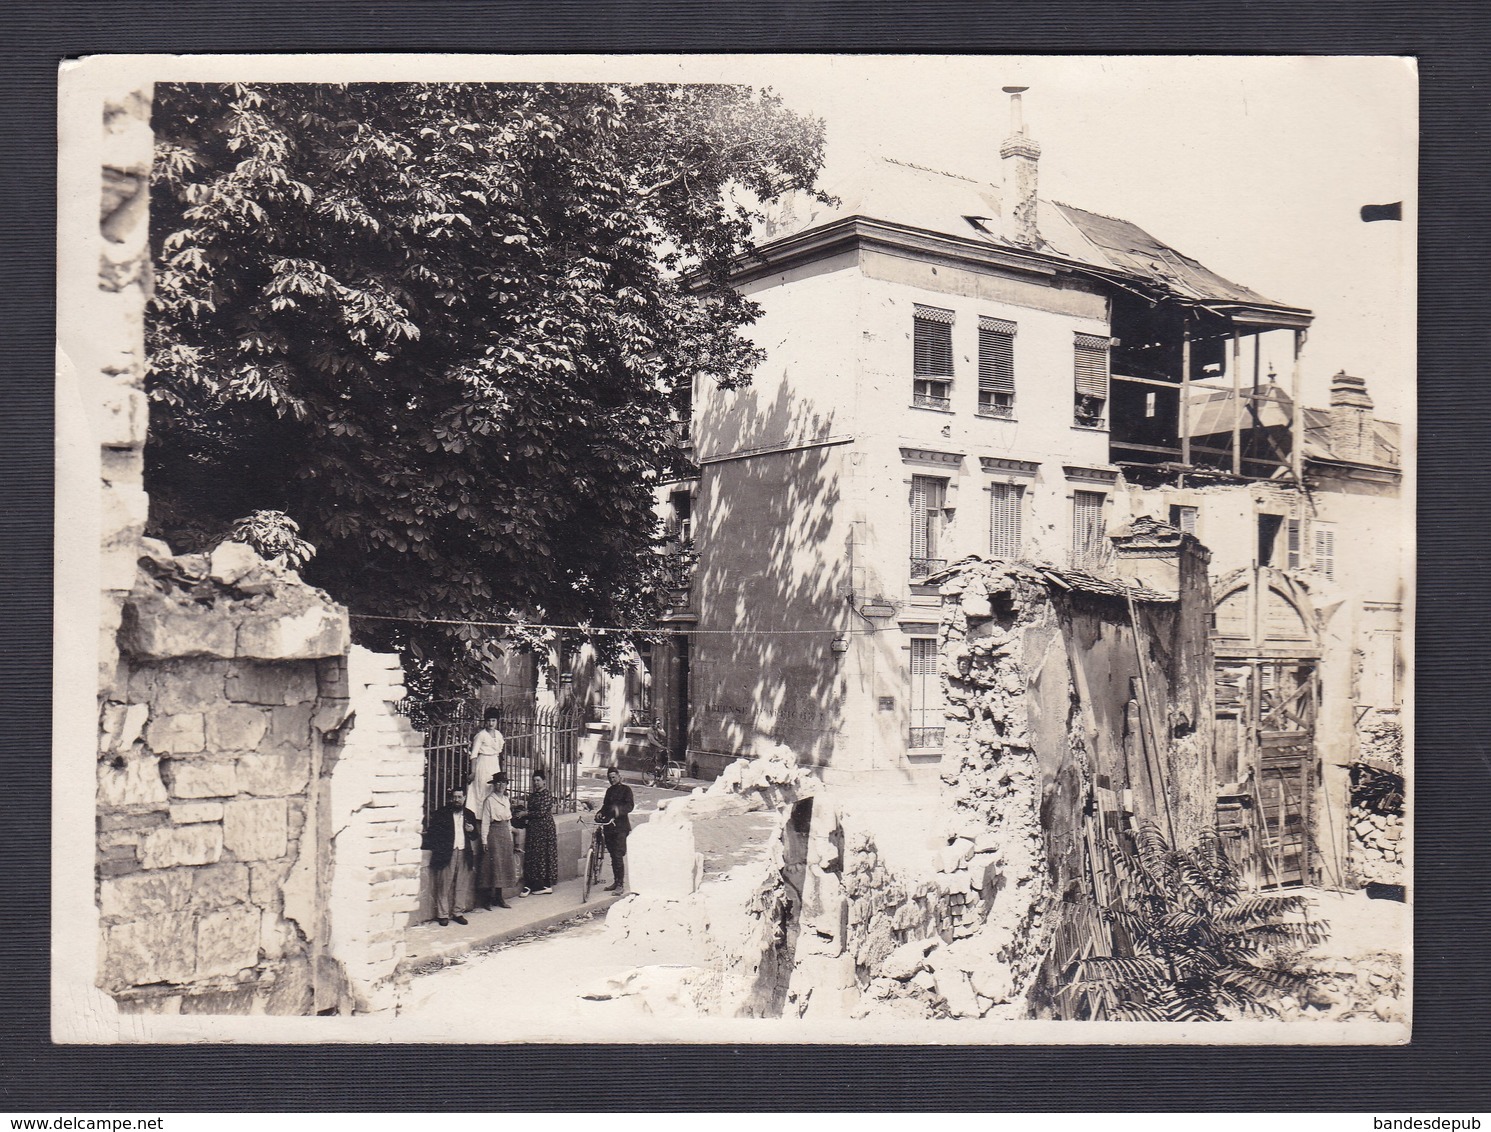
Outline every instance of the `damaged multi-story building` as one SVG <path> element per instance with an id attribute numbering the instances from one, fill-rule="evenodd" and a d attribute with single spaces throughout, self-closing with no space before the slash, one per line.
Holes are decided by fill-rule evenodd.
<path id="1" fill-rule="evenodd" d="M 1078 586 L 1120 574 L 1153 582 L 1142 561 L 1180 552 L 1131 544 L 1115 559 L 1112 538 L 1151 518 L 1209 552 L 1206 649 L 1191 651 L 1208 684 L 1194 757 L 1209 763 L 1192 782 L 1206 816 L 1239 837 L 1261 883 L 1346 883 L 1347 778 L 1361 728 L 1401 710 L 1405 548 L 1398 426 L 1377 420 L 1363 380 L 1340 372 L 1324 410 L 1303 405 L 1301 355 L 1313 314 L 1229 281 L 1133 224 L 1038 196 L 1039 146 L 1022 125 L 1021 88 L 1010 88 L 1011 132 L 998 146 L 999 184 L 881 158 L 834 191 L 836 206 L 798 199 L 781 209 L 737 274 L 739 288 L 763 309 L 754 334 L 767 356 L 746 390 L 694 390 L 691 424 L 697 471 L 665 489 L 669 521 L 698 559 L 665 624 L 678 631 L 612 693 L 626 699 L 634 741 L 653 718 L 694 773 L 710 778 L 735 758 L 785 744 L 826 783 L 874 784 L 892 793 L 948 775 L 947 661 L 940 657 L 946 568 L 967 556 L 1043 566 L 1059 585 Z M 1122 730 L 1127 686 L 1103 715 Z M 618 712 L 606 758 L 627 752 Z"/>

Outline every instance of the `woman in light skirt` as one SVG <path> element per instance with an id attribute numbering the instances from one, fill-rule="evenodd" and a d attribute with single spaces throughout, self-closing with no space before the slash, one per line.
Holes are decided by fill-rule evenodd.
<path id="1" fill-rule="evenodd" d="M 516 888 L 518 879 L 515 859 L 511 804 L 508 792 L 509 776 L 500 770 L 489 779 L 491 791 L 483 802 L 480 816 L 482 853 L 477 876 L 477 890 L 484 894 L 486 909 L 511 907 L 504 899 L 504 889 Z"/>

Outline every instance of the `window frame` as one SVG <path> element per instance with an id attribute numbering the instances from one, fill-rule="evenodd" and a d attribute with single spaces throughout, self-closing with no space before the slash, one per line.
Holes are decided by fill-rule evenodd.
<path id="1" fill-rule="evenodd" d="M 1014 344 L 1018 327 L 1015 322 L 986 316 L 979 316 L 977 415 L 997 419 L 1013 419 L 1016 399 Z"/>
<path id="2" fill-rule="evenodd" d="M 945 535 L 947 524 L 949 478 L 922 474 L 912 474 L 908 503 L 910 526 L 910 577 L 914 583 L 941 568 L 947 562 L 936 554 Z M 919 488 L 923 493 L 920 503 L 918 499 Z"/>
<path id="3" fill-rule="evenodd" d="M 1071 496 L 1072 502 L 1071 512 L 1072 521 L 1071 558 L 1074 566 L 1080 569 L 1089 569 L 1101 566 L 1106 556 L 1105 552 L 1106 524 L 1105 517 L 1109 493 L 1084 489 L 1074 489 Z M 1082 504 L 1083 499 L 1098 501 L 1092 513 L 1095 517 L 1090 540 L 1083 539 Z"/>
<path id="4" fill-rule="evenodd" d="M 1013 558 L 1017 559 L 1023 557 L 1024 531 L 1023 513 L 1024 509 L 1025 485 L 1011 482 L 995 481 L 989 485 L 990 498 L 989 511 L 989 537 L 988 544 L 990 557 Z M 1011 550 L 1005 550 L 996 544 L 997 536 L 1002 528 L 1008 530 L 1012 529 Z M 995 512 L 1002 502 L 1009 509 L 1006 516 L 1011 521 L 1001 525 Z"/>
<path id="5" fill-rule="evenodd" d="M 912 407 L 951 412 L 952 390 L 955 378 L 955 356 L 953 333 L 956 316 L 954 311 L 915 303 L 913 311 Z"/>
<path id="6" fill-rule="evenodd" d="M 940 681 L 938 639 L 934 636 L 913 636 L 909 638 L 907 666 L 908 696 L 908 717 L 907 750 L 922 753 L 941 750 L 945 742 L 946 704 Z M 929 726 L 928 719 L 937 721 Z"/>
<path id="7" fill-rule="evenodd" d="M 1111 363 L 1112 341 L 1110 337 L 1076 331 L 1074 338 L 1073 368 L 1074 382 L 1074 427 L 1090 429 L 1102 429 L 1107 427 L 1107 414 L 1111 393 Z M 1090 363 L 1094 357 L 1100 358 L 1100 374 L 1094 374 L 1092 364 L 1084 365 L 1084 359 Z"/>

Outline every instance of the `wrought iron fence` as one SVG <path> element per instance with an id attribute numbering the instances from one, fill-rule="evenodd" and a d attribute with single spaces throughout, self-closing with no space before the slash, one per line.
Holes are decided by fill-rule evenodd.
<path id="1" fill-rule="evenodd" d="M 427 820 L 444 802 L 450 788 L 468 788 L 471 744 L 487 708 L 496 707 L 502 714 L 497 726 L 505 738 L 501 764 L 510 776 L 510 793 L 519 798 L 531 791 L 534 770 L 545 770 L 557 813 L 568 813 L 576 810 L 578 781 L 577 714 L 572 708 L 540 706 L 530 698 L 508 698 L 494 704 L 472 699 L 439 701 L 404 701 L 397 707 L 425 737 L 425 815 Z"/>

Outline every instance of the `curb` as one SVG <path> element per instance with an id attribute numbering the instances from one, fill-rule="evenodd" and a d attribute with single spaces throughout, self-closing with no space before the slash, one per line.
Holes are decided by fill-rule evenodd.
<path id="1" fill-rule="evenodd" d="M 606 910 L 629 893 L 599 897 L 583 904 L 570 906 L 533 920 L 485 933 L 479 936 L 432 943 L 428 950 L 402 960 L 395 969 L 395 975 L 411 974 L 429 966 L 446 964 L 454 958 L 526 935 L 544 930 L 593 913 Z"/>

